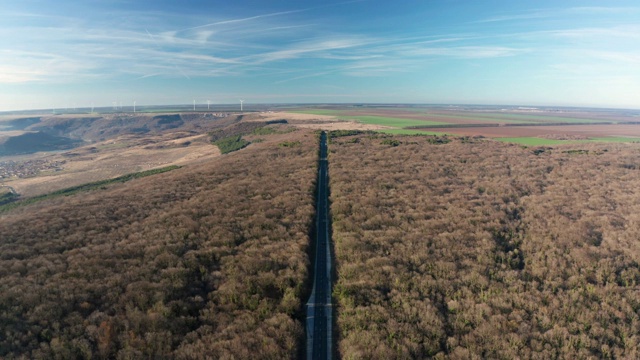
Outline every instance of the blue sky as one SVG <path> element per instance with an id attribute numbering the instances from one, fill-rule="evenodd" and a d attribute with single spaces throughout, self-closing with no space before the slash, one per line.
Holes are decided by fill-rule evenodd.
<path id="1" fill-rule="evenodd" d="M 243 97 L 247 103 L 330 103 L 351 102 L 552 105 L 640 108 L 640 4 L 636 1 L 480 1 L 476 0 L 338 1 L 276 1 L 58 0 L 2 0 L 0 10 L 0 111 L 35 108 L 109 106 L 115 101 L 130 106 L 135 99 L 138 105 L 200 103 L 232 103 Z"/>

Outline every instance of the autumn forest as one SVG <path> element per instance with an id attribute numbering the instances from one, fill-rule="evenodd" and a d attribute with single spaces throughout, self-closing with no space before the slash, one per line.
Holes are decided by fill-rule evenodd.
<path id="1" fill-rule="evenodd" d="M 335 280 L 333 288 L 336 354 L 341 359 L 466 359 L 639 358 L 640 352 L 640 150 L 637 144 L 593 143 L 530 147 L 471 137 L 403 136 L 361 131 L 337 131 L 329 134 L 329 176 Z M 310 289 L 318 149 L 318 131 L 248 124 L 244 133 L 216 131 L 211 140 L 228 149 L 228 153 L 168 171 L 16 207 L 0 213 L 0 358 L 15 359 L 251 359 L 294 359 L 303 357 L 305 349 L 305 305 Z"/>

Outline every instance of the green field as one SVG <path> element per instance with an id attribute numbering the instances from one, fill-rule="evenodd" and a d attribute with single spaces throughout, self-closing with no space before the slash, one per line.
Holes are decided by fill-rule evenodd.
<path id="1" fill-rule="evenodd" d="M 393 129 L 381 129 L 376 132 L 400 135 L 445 135 L 445 132 L 422 131 L 408 128 L 415 126 L 431 126 L 452 124 L 446 121 L 432 121 L 428 119 L 441 120 L 445 118 L 452 118 L 465 119 L 484 123 L 488 122 L 503 123 L 537 124 L 546 123 L 584 123 L 609 122 L 605 120 L 538 115 L 503 113 L 492 113 L 472 114 L 451 112 L 452 114 L 434 113 L 424 109 L 396 109 L 397 110 L 424 115 L 427 119 L 423 120 L 369 115 L 343 115 L 347 110 L 323 109 L 303 109 L 290 112 L 334 116 L 344 120 L 351 120 L 366 124 L 387 126 Z M 595 137 L 585 140 L 559 140 L 534 137 L 501 137 L 494 140 L 530 146 L 556 145 L 585 142 L 640 142 L 640 138 L 624 137 Z M 366 110 L 360 110 L 366 114 Z"/>
<path id="2" fill-rule="evenodd" d="M 291 110 L 287 112 L 305 114 L 320 115 L 337 116 L 342 113 L 344 112 L 339 110 L 321 109 L 306 109 L 302 110 Z"/>
<path id="3" fill-rule="evenodd" d="M 407 127 L 416 126 L 447 125 L 446 122 L 412 119 L 389 117 L 366 115 L 359 116 L 347 115 L 340 115 L 345 112 L 338 110 L 318 109 L 319 110 L 311 109 L 309 110 L 302 110 L 290 111 L 296 113 L 301 113 L 319 115 L 324 115 L 335 116 L 343 120 L 351 120 L 366 124 L 387 126 L 399 129 Z"/>
<path id="4" fill-rule="evenodd" d="M 470 115 L 463 113 L 444 114 L 442 113 L 429 113 L 425 112 L 424 116 L 438 117 L 461 118 L 483 122 L 512 123 L 520 123 L 525 124 L 529 123 L 533 124 L 544 123 L 584 123 L 611 122 L 610 121 L 594 119 L 578 118 L 553 116 L 537 115 L 515 114 L 491 113 Z"/>
<path id="5" fill-rule="evenodd" d="M 556 116 L 537 115 L 525 114 L 503 113 L 472 113 L 451 111 L 450 113 L 442 112 L 432 112 L 427 109 L 413 108 L 396 108 L 395 111 L 403 111 L 409 113 L 423 115 L 428 118 L 453 118 L 466 119 L 476 121 L 483 123 L 487 122 L 508 123 L 555 123 L 559 122 L 564 123 L 583 123 L 606 122 L 612 122 L 612 121 L 584 118 L 580 118 Z M 342 112 L 339 110 L 319 110 L 319 115 L 338 115 Z M 316 110 L 305 111 L 303 112 L 312 113 Z"/>
<path id="6" fill-rule="evenodd" d="M 563 140 L 558 140 L 541 138 L 533 137 L 503 137 L 499 138 L 494 138 L 494 140 L 505 142 L 521 144 L 522 145 L 532 146 L 555 145 L 571 143 L 573 141 Z"/>
<path id="7" fill-rule="evenodd" d="M 477 121 L 481 123 L 491 122 L 498 123 L 523 123 L 521 124 L 538 123 L 531 120 L 522 119 L 502 118 L 491 116 L 470 115 L 459 113 L 452 114 L 432 113 L 424 113 L 425 116 L 435 118 L 441 117 L 448 118 L 466 119 L 468 120 Z"/>
<path id="8" fill-rule="evenodd" d="M 441 136 L 444 135 L 448 135 L 448 134 L 441 132 L 424 131 L 409 129 L 381 129 L 375 131 L 377 132 L 396 135 L 437 135 Z"/>
<path id="9" fill-rule="evenodd" d="M 523 121 L 533 122 L 538 123 L 545 123 L 549 122 L 558 123 L 556 122 L 565 123 L 587 123 L 606 122 L 611 123 L 612 121 L 593 119 L 581 118 L 565 117 L 553 116 L 537 115 L 515 114 L 493 114 L 486 114 L 494 117 L 498 117 L 510 119 L 517 119 Z"/>
<path id="10" fill-rule="evenodd" d="M 632 142 L 637 143 L 635 142 L 640 142 L 640 138 L 636 137 L 593 137 L 588 140 L 585 141 L 598 142 Z"/>
<path id="11" fill-rule="evenodd" d="M 408 119 L 388 117 L 374 116 L 338 116 L 342 119 L 354 120 L 362 123 L 376 125 L 386 126 L 398 128 L 401 128 L 413 126 L 421 126 L 442 125 L 446 125 L 446 123 L 442 122 Z"/>

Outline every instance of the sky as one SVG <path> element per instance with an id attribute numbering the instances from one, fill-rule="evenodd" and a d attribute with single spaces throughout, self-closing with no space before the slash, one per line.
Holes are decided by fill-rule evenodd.
<path id="1" fill-rule="evenodd" d="M 4 0 L 0 1 L 0 111 L 34 109 L 111 106 L 114 102 L 129 106 L 173 104 L 207 104 L 230 104 L 244 98 L 246 103 L 387 103 L 474 104 L 640 108 L 640 3 L 634 1 L 510 0 L 357 0 L 353 1 L 217 0 L 170 1 L 166 0 Z"/>

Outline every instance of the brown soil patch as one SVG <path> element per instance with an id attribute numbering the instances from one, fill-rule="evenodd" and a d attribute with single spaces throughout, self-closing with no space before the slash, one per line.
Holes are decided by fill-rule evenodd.
<path id="1" fill-rule="evenodd" d="M 315 123 L 305 124 L 292 124 L 301 128 L 317 129 L 330 131 L 333 130 L 371 130 L 390 129 L 391 127 L 382 126 L 378 125 L 364 124 L 356 122 L 350 121 L 340 121 L 336 122 Z"/>
<path id="2" fill-rule="evenodd" d="M 359 122 L 340 120 L 335 116 L 281 112 L 259 114 L 261 115 L 259 119 L 253 119 L 253 121 L 265 121 L 285 119 L 292 125 L 301 128 L 312 129 L 329 130 L 374 130 L 390 128 L 385 126 L 357 123 Z"/>
<path id="3" fill-rule="evenodd" d="M 254 121 L 267 121 L 284 119 L 294 121 L 322 120 L 325 121 L 335 121 L 337 117 L 333 116 L 324 115 L 306 114 L 301 113 L 281 112 L 264 112 L 266 113 L 261 113 L 259 117 L 251 120 Z"/>
<path id="4" fill-rule="evenodd" d="M 500 123 L 499 120 L 493 120 L 488 118 L 484 121 L 475 120 L 462 117 L 440 116 L 437 114 L 424 114 L 393 110 L 378 110 L 374 111 L 357 111 L 345 112 L 345 116 L 374 116 L 387 117 L 425 121 L 435 121 L 444 123 L 457 124 L 496 123 Z"/>
<path id="5" fill-rule="evenodd" d="M 492 124 L 507 123 L 509 120 L 497 118 L 493 118 L 489 115 L 478 113 L 469 113 L 464 115 L 471 117 L 483 118 L 479 120 L 465 117 L 455 112 L 447 113 L 430 112 L 427 114 L 423 113 L 395 110 L 375 110 L 373 111 L 355 111 L 345 112 L 345 116 L 377 116 L 426 121 L 434 121 L 451 124 Z"/>
<path id="6" fill-rule="evenodd" d="M 593 137 L 618 136 L 640 137 L 640 125 L 625 125 L 614 124 L 610 125 L 590 125 L 560 126 L 508 126 L 486 127 L 450 128 L 425 128 L 420 130 L 444 132 L 452 134 L 468 136 L 480 135 L 488 137 L 532 137 L 556 135 Z"/>

